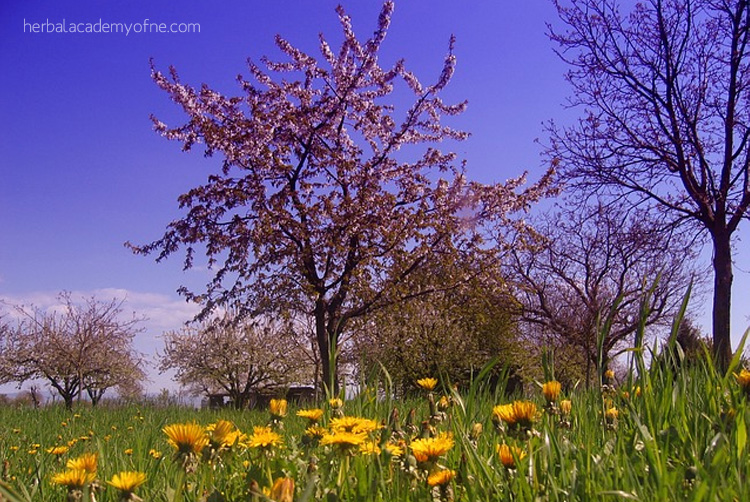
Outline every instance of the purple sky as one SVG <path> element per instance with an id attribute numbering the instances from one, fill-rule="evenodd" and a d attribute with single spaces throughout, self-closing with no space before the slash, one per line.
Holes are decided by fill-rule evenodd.
<path id="1" fill-rule="evenodd" d="M 150 113 L 173 125 L 182 119 L 178 109 L 150 79 L 149 57 L 162 69 L 175 65 L 184 81 L 197 85 L 202 82 L 229 94 L 239 94 L 234 78 L 245 71 L 246 57 L 279 56 L 273 42 L 276 32 L 315 55 L 319 31 L 338 41 L 337 2 L 328 0 L 222 1 L 40 1 L 26 2 L 10 0 L 0 3 L 0 59 L 2 178 L 0 185 L 0 298 L 47 305 L 61 289 L 98 297 L 127 296 L 130 308 L 150 316 L 147 332 L 137 338 L 140 350 L 152 354 L 162 343 L 156 338 L 163 330 L 176 328 L 195 311 L 174 293 L 182 283 L 199 288 L 209 277 L 204 270 L 182 272 L 180 255 L 158 265 L 152 259 L 134 256 L 122 244 L 128 240 L 141 244 L 160 237 L 166 224 L 179 215 L 176 196 L 203 181 L 219 159 L 206 160 L 197 152 L 182 154 L 179 145 L 161 138 L 151 129 Z M 399 0 L 381 59 L 388 64 L 403 56 L 409 68 L 425 83 L 438 77 L 451 33 L 456 35 L 457 72 L 446 93 L 447 99 L 470 101 L 467 113 L 450 123 L 473 133 L 471 139 L 456 146 L 460 157 L 467 160 L 469 177 L 479 181 L 502 181 L 528 169 L 534 177 L 544 170 L 535 139 L 544 137 L 543 122 L 553 118 L 564 123 L 571 115 L 561 107 L 569 90 L 563 79 L 564 65 L 557 59 L 545 34 L 545 23 L 555 21 L 555 11 L 548 0 L 498 1 Z M 134 33 L 74 33 L 32 33 L 34 23 L 141 23 L 147 19 L 153 23 L 200 23 L 200 33 Z M 734 341 L 748 323 L 748 260 L 740 256 L 736 272 Z M 379 1 L 343 1 L 353 19 L 355 32 L 364 39 L 375 29 Z M 165 386 L 164 378 L 154 376 L 154 388 Z"/>

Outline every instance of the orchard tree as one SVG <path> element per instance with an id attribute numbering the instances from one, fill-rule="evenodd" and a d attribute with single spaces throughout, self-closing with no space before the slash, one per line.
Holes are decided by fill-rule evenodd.
<path id="1" fill-rule="evenodd" d="M 590 192 L 609 193 L 618 196 L 618 204 L 651 205 L 669 216 L 675 225 L 688 224 L 692 233 L 709 236 L 713 251 L 713 350 L 718 365 L 726 370 L 731 356 L 730 323 L 731 289 L 733 277 L 732 244 L 742 220 L 748 219 L 750 203 L 750 3 L 746 0 L 650 0 L 639 2 L 625 15 L 617 0 L 556 0 L 557 10 L 566 30 L 552 30 L 552 39 L 559 44 L 559 56 L 571 66 L 567 78 L 574 90 L 572 104 L 580 106 L 584 116 L 573 126 L 560 129 L 553 127 L 550 155 L 560 161 L 562 173 L 572 185 Z"/>
<path id="2" fill-rule="evenodd" d="M 107 389 L 119 386 L 129 389 L 140 384 L 145 378 L 142 356 L 132 348 L 133 337 L 141 330 L 138 326 L 142 319 L 135 317 L 126 320 L 122 315 L 122 301 L 101 302 L 92 297 L 77 305 L 69 293 L 63 293 L 59 296 L 60 304 L 54 308 L 46 310 L 36 307 L 17 306 L 18 323 L 8 331 L 1 347 L 0 382 L 5 383 L 41 379 L 46 380 L 65 402 L 66 407 L 71 408 L 75 399 L 84 390 L 88 392 L 93 404 L 97 403 Z"/>
<path id="3" fill-rule="evenodd" d="M 647 299 L 648 315 L 645 322 L 649 326 L 670 322 L 691 283 L 700 286 L 699 274 L 690 265 L 696 254 L 681 235 L 668 236 L 654 230 L 658 224 L 642 213 L 597 203 L 593 205 L 567 205 L 540 217 L 532 223 L 539 234 L 536 245 L 514 247 L 505 274 L 515 282 L 521 320 L 530 328 L 530 333 L 551 347 L 574 346 L 584 367 L 587 382 L 592 382 L 592 370 L 599 363 L 606 367 L 612 351 L 636 332 L 640 321 L 641 303 Z M 600 362 L 597 339 L 608 316 L 613 322 L 604 337 Z"/>
<path id="4" fill-rule="evenodd" d="M 454 73 L 453 39 L 439 79 L 432 85 L 424 85 L 399 61 L 385 69 L 378 55 L 392 17 L 393 2 L 385 1 L 373 36 L 362 44 L 355 36 L 350 19 L 341 7 L 337 9 L 343 32 L 342 45 L 335 51 L 321 34 L 319 60 L 277 37 L 276 43 L 287 59 L 279 63 L 263 58 L 265 69 L 249 61 L 251 81 L 239 76 L 242 97 L 226 97 L 204 85 L 197 89 L 180 81 L 174 68 L 166 75 L 153 68 L 153 79 L 187 113 L 188 123 L 172 128 L 154 118 L 156 129 L 167 138 L 181 142 L 185 151 L 202 142 L 206 155 L 220 154 L 223 158 L 222 169 L 209 175 L 207 182 L 178 198 L 187 215 L 170 223 L 164 236 L 151 244 L 131 247 L 139 254 L 157 253 L 158 261 L 185 247 L 185 268 L 192 267 L 196 252 L 205 252 L 214 276 L 202 293 L 181 289 L 188 299 L 202 303 L 204 317 L 218 305 L 241 306 L 251 316 L 283 310 L 304 311 L 314 319 L 316 340 L 322 366 L 323 381 L 333 393 L 336 387 L 336 361 L 340 339 L 351 320 L 398 301 L 410 276 L 435 260 L 459 260 L 464 255 L 489 249 L 481 242 L 487 224 L 506 223 L 511 213 L 524 208 L 546 190 L 546 180 L 518 194 L 523 177 L 498 185 L 487 186 L 466 181 L 462 168 L 454 166 L 455 154 L 440 152 L 434 145 L 443 140 L 462 140 L 468 135 L 443 124 L 441 118 L 462 113 L 466 103 L 447 104 L 439 97 Z M 412 104 L 403 108 L 393 93 L 397 85 L 399 94 L 413 94 Z M 408 297 L 430 292 L 412 290 Z"/>
<path id="5" fill-rule="evenodd" d="M 395 304 L 364 317 L 355 323 L 355 329 L 361 334 L 355 341 L 359 370 L 365 375 L 386 369 L 395 386 L 395 391 L 401 395 L 417 389 L 416 380 L 426 377 L 447 377 L 452 384 L 465 384 L 489 362 L 495 360 L 494 375 L 507 370 L 512 378 L 531 373 L 527 349 L 518 336 L 515 300 L 504 281 L 496 273 L 490 274 L 463 271 L 471 280 L 450 288 L 441 283 L 456 271 L 433 268 L 419 275 L 422 285 L 436 289 L 435 293 Z M 449 264 L 452 269 L 466 267 L 467 263 Z"/>
<path id="6" fill-rule="evenodd" d="M 301 340 L 289 325 L 269 322 L 257 323 L 225 316 L 207 321 L 198 326 L 188 326 L 180 330 L 166 333 L 164 350 L 160 357 L 160 371 L 176 370 L 175 380 L 195 394 L 226 393 L 236 409 L 243 409 L 250 405 L 252 396 L 259 391 L 280 389 L 295 383 L 304 383 L 312 380 L 314 368 L 310 364 L 305 352 L 305 340 Z"/>

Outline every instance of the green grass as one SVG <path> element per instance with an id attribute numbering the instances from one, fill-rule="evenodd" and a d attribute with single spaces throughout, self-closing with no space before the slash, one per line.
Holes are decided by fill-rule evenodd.
<path id="1" fill-rule="evenodd" d="M 566 394 L 573 404 L 568 426 L 560 425 L 560 416 L 542 412 L 530 432 L 511 434 L 497 428 L 492 420 L 492 406 L 509 402 L 480 379 L 467 388 L 451 392 L 452 405 L 441 422 L 433 418 L 433 432 L 450 431 L 456 445 L 438 461 L 457 475 L 445 489 L 428 487 L 425 468 L 409 454 L 408 444 L 432 417 L 425 396 L 409 401 L 393 401 L 372 389 L 345 403 L 345 414 L 373 418 L 386 426 L 372 436 L 381 442 L 396 434 L 387 426 L 394 406 L 400 413 L 401 440 L 406 452 L 399 458 L 390 458 L 386 451 L 378 455 L 345 455 L 334 449 L 303 443 L 306 421 L 296 416 L 292 406 L 283 422 L 284 447 L 268 453 L 237 447 L 210 462 L 202 460 L 195 471 L 187 473 L 175 458 L 162 429 L 167 424 L 196 421 L 204 426 L 220 419 L 230 420 L 245 433 L 269 422 L 268 412 L 209 411 L 178 408 L 81 408 L 68 411 L 56 406 L 38 410 L 8 407 L 0 409 L 0 458 L 5 495 L 10 500 L 65 501 L 66 489 L 49 482 L 52 475 L 65 469 L 65 461 L 86 452 L 99 452 L 98 478 L 103 486 L 117 472 L 129 470 L 145 471 L 148 481 L 135 492 L 147 501 L 200 500 L 266 500 L 263 495 L 252 495 L 250 487 L 270 488 L 272 480 L 286 476 L 295 479 L 295 500 L 410 501 L 450 500 L 485 501 L 687 500 L 691 501 L 750 500 L 750 463 L 747 436 L 750 417 L 747 398 L 731 373 L 721 377 L 707 360 L 674 371 L 671 363 L 658 364 L 618 386 Z M 521 447 L 525 453 L 513 471 L 500 464 L 495 447 L 504 442 Z M 110 487 L 97 494 L 98 502 L 118 500 L 118 491 Z M 46 449 L 75 440 L 68 452 L 58 458 Z M 604 419 L 605 409 L 616 407 L 620 416 L 614 424 Z M 545 404 L 540 391 L 526 396 L 542 410 Z M 404 418 L 415 408 L 415 429 L 407 429 Z M 483 433 L 477 438 L 470 433 L 481 422 Z M 155 459 L 152 450 L 163 455 Z"/>

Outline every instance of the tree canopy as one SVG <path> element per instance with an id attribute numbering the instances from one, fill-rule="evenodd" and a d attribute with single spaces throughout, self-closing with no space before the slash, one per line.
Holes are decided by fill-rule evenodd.
<path id="1" fill-rule="evenodd" d="M 87 392 L 93 404 L 97 403 L 108 389 L 119 387 L 129 393 L 140 388 L 145 378 L 142 356 L 132 348 L 133 339 L 138 332 L 141 319 L 134 316 L 128 319 L 122 316 L 123 302 L 114 299 L 108 302 L 91 297 L 79 303 L 75 302 L 69 292 L 59 294 L 60 304 L 56 309 L 44 310 L 37 307 L 16 306 L 19 316 L 17 324 L 8 328 L 0 346 L 0 382 L 22 382 L 38 379 L 45 380 L 63 399 L 67 407 L 72 407 L 75 398 L 83 392 Z"/>
<path id="2" fill-rule="evenodd" d="M 617 0 L 555 1 L 564 28 L 551 31 L 552 40 L 558 43 L 560 57 L 571 66 L 567 77 L 573 88 L 572 104 L 580 107 L 583 115 L 573 127 L 552 127 L 549 154 L 558 161 L 568 183 L 589 193 L 612 194 L 618 204 L 651 205 L 673 225 L 688 225 L 693 235 L 708 235 L 712 244 L 714 279 L 713 316 L 713 346 L 719 367 L 727 368 L 731 352 L 730 327 L 731 286 L 733 281 L 732 244 L 741 222 L 747 219 L 750 205 L 750 63 L 750 6 L 746 0 L 650 0 L 636 3 L 626 14 Z"/>
<path id="3" fill-rule="evenodd" d="M 340 338 L 351 320 L 410 296 L 426 294 L 431 291 L 402 288 L 412 274 L 432 262 L 461 260 L 466 254 L 490 254 L 485 239 L 491 225 L 510 223 L 510 215 L 544 194 L 550 177 L 520 193 L 523 175 L 504 184 L 484 185 L 468 181 L 454 154 L 436 149 L 437 142 L 464 140 L 468 134 L 444 124 L 442 119 L 462 113 L 467 103 L 447 104 L 439 97 L 453 75 L 456 60 L 451 39 L 441 73 L 433 85 L 423 85 L 401 60 L 386 68 L 379 57 L 395 4 L 385 1 L 373 36 L 362 44 L 354 34 L 351 19 L 340 6 L 337 10 L 344 36 L 337 50 L 321 34 L 317 59 L 278 36 L 275 41 L 286 60 L 278 62 L 263 57 L 262 66 L 249 61 L 251 79 L 237 78 L 244 95 L 228 98 L 204 84 L 198 89 L 182 82 L 173 67 L 167 76 L 153 67 L 153 79 L 187 114 L 188 122 L 173 128 L 154 118 L 157 131 L 190 150 L 200 142 L 208 155 L 222 155 L 222 169 L 209 175 L 207 183 L 182 194 L 178 201 L 187 214 L 169 224 L 164 236 L 151 244 L 132 247 L 136 252 L 166 258 L 184 247 L 186 267 L 192 267 L 196 252 L 205 252 L 214 276 L 203 291 L 180 290 L 188 298 L 203 304 L 205 316 L 218 305 L 232 306 L 253 315 L 286 309 L 304 312 L 313 317 L 324 382 L 333 392 L 336 386 L 336 361 Z M 401 113 L 394 92 L 413 96 Z"/>

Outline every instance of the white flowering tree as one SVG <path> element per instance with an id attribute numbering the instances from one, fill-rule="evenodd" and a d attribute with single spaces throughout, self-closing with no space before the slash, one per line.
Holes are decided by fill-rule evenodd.
<path id="1" fill-rule="evenodd" d="M 308 362 L 306 340 L 297 335 L 288 323 L 254 323 L 247 320 L 236 321 L 230 316 L 207 321 L 198 326 L 187 326 L 180 330 L 168 332 L 164 336 L 165 345 L 160 357 L 160 371 L 174 370 L 176 381 L 196 395 L 226 394 L 237 409 L 244 409 L 251 404 L 253 395 L 260 391 L 277 391 L 290 385 L 309 382 L 313 380 L 313 369 Z"/>
<path id="2" fill-rule="evenodd" d="M 249 62 L 250 80 L 240 77 L 242 97 L 227 97 L 204 85 L 198 89 L 181 82 L 174 67 L 168 76 L 153 68 L 153 79 L 188 115 L 187 123 L 173 128 L 154 118 L 157 131 L 190 150 L 200 142 L 208 155 L 221 154 L 224 168 L 209 175 L 208 181 L 178 198 L 186 216 L 170 223 L 163 237 L 147 245 L 131 247 L 139 254 L 157 253 L 159 261 L 184 247 L 186 269 L 192 266 L 196 252 L 205 252 L 214 276 L 203 292 L 180 289 L 187 298 L 202 303 L 205 315 L 218 305 L 240 306 L 253 315 L 286 309 L 304 311 L 314 318 L 316 339 L 321 358 L 323 381 L 333 390 L 336 377 L 336 356 L 342 334 L 351 320 L 408 296 L 425 294 L 430 291 L 405 288 L 410 276 L 431 261 L 464 259 L 484 248 L 481 223 L 506 222 L 509 214 L 524 207 L 543 192 L 543 183 L 518 194 L 522 177 L 504 185 L 488 186 L 467 182 L 462 169 L 454 165 L 456 156 L 433 146 L 444 140 L 464 140 L 467 134 L 443 124 L 441 118 L 462 113 L 467 103 L 447 104 L 439 97 L 454 73 L 453 39 L 437 83 L 425 86 L 400 61 L 384 69 L 378 57 L 395 5 L 384 2 L 375 34 L 363 44 L 355 36 L 350 19 L 342 8 L 337 8 L 344 40 L 336 51 L 321 34 L 318 59 L 298 49 L 279 36 L 275 42 L 287 59 L 279 63 L 263 58 L 263 67 Z M 402 115 L 396 112 L 394 90 L 398 86 L 414 96 Z"/>
<path id="3" fill-rule="evenodd" d="M 142 356 L 132 347 L 134 337 L 140 330 L 141 318 L 123 318 L 122 300 L 100 301 L 92 297 L 76 304 L 69 293 L 62 293 L 59 297 L 60 303 L 54 308 L 46 310 L 36 307 L 17 306 L 18 322 L 13 326 L 8 327 L 4 337 L 0 337 L 0 383 L 16 382 L 20 384 L 27 381 L 40 379 L 46 381 L 62 398 L 68 408 L 72 407 L 76 397 L 85 391 L 95 406 L 107 390 L 118 387 L 132 393 L 134 388 L 139 390 L 145 378 Z"/>

